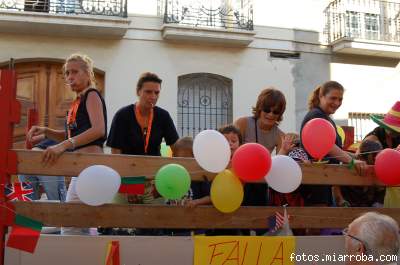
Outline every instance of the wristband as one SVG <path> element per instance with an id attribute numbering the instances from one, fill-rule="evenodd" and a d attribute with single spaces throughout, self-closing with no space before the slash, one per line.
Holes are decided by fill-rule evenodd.
<path id="1" fill-rule="evenodd" d="M 67 141 L 69 141 L 72 145 L 72 150 L 76 149 L 75 148 L 75 140 L 72 138 L 68 138 Z"/>
<path id="2" fill-rule="evenodd" d="M 348 168 L 351 169 L 355 168 L 354 167 L 355 162 L 354 164 L 354 159 L 353 157 L 348 165 Z"/>

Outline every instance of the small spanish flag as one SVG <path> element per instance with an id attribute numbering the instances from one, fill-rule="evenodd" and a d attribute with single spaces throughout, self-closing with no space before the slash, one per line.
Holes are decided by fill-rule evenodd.
<path id="1" fill-rule="evenodd" d="M 119 241 L 112 241 L 108 243 L 106 256 L 105 261 L 105 265 L 120 265 Z"/>
<path id="2" fill-rule="evenodd" d="M 134 194 L 135 194 L 139 195 L 144 194 L 145 188 L 145 176 L 137 176 L 133 177 L 123 177 L 121 180 L 121 185 L 119 189 L 119 193 Z"/>
<path id="3" fill-rule="evenodd" d="M 7 246 L 27 252 L 34 253 L 41 231 L 43 225 L 42 223 L 24 216 L 16 214 L 15 219 L 15 224 L 12 225 L 12 229 L 7 242 Z"/>

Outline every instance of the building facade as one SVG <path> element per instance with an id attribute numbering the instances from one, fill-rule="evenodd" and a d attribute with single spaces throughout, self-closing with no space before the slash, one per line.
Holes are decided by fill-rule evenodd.
<path id="1" fill-rule="evenodd" d="M 138 77 L 142 72 L 149 71 L 157 73 L 163 80 L 161 96 L 158 104 L 170 112 L 181 135 L 194 135 L 205 128 L 216 128 L 244 115 L 249 115 L 259 93 L 264 88 L 272 86 L 281 90 L 287 98 L 287 109 L 280 127 L 287 132 L 297 131 L 306 112 L 308 95 L 317 85 L 331 79 L 341 82 L 346 89 L 343 105 L 333 117 L 342 125 L 350 124 L 351 113 L 385 113 L 395 101 L 400 99 L 398 63 L 400 56 L 397 10 L 398 4 L 382 1 L 334 0 L 271 1 L 255 0 L 152 1 L 138 0 L 80 0 L 16 0 L 10 1 L 0 0 L 0 66 L 6 67 L 13 57 L 18 74 L 18 96 L 23 103 L 23 119 L 16 131 L 21 142 L 26 122 L 26 110 L 35 105 L 39 112 L 39 123 L 57 127 L 62 127 L 62 119 L 73 96 L 65 87 L 61 71 L 62 61 L 72 53 L 79 52 L 87 54 L 94 60 L 98 84 L 105 97 L 110 122 L 118 108 L 136 101 L 135 88 Z"/>

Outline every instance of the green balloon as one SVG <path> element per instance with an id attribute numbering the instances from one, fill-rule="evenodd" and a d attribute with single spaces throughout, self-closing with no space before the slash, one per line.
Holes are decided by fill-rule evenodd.
<path id="1" fill-rule="evenodd" d="M 184 167 L 180 165 L 176 164 L 168 164 L 159 169 L 156 175 L 155 180 L 155 185 L 157 190 L 164 198 L 169 199 L 179 199 L 183 197 L 188 191 L 190 187 L 191 181 L 190 175 Z"/>
<path id="2" fill-rule="evenodd" d="M 162 144 L 161 142 L 160 151 L 162 157 L 166 157 L 168 156 L 168 152 L 166 143 L 163 142 Z"/>

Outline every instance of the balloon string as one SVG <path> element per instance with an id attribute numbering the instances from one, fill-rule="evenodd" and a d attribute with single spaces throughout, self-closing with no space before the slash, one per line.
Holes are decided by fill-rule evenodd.
<path id="1" fill-rule="evenodd" d="M 358 153 L 358 155 L 370 154 L 377 153 L 381 152 L 383 150 L 379 150 L 375 151 L 363 152 Z M 346 157 L 346 155 L 340 155 L 336 156 L 329 156 L 322 158 L 325 159 L 331 159 L 335 158 Z M 323 159 L 316 160 L 318 159 L 312 159 L 312 160 L 320 162 Z M 391 148 L 392 150 L 396 150 L 396 148 Z M 348 154 L 349 155 L 351 156 L 352 155 Z"/>

